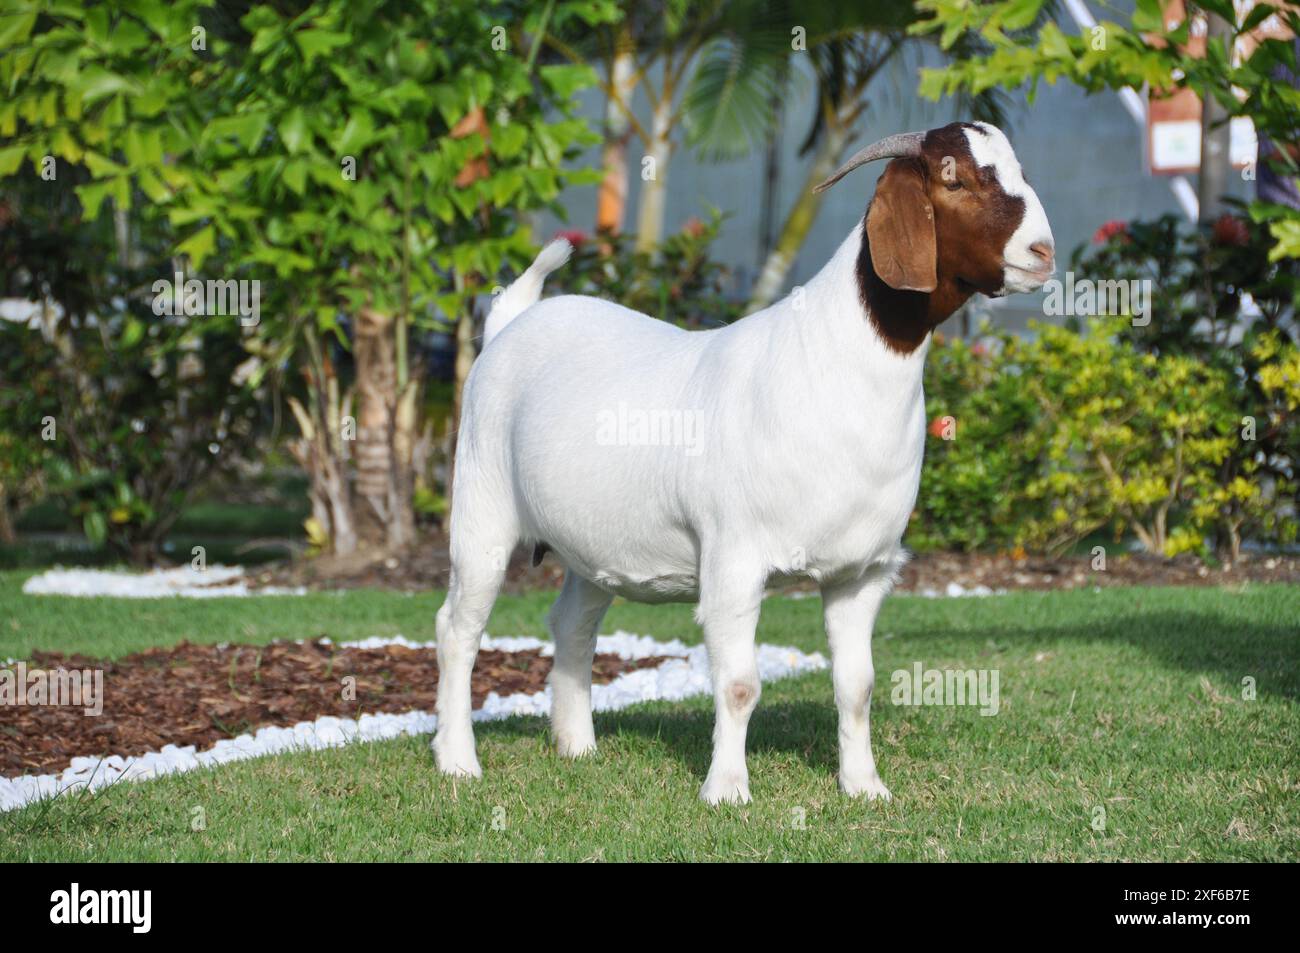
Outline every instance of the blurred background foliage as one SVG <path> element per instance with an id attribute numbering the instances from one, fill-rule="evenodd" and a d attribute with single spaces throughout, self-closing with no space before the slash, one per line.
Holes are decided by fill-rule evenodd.
<path id="1" fill-rule="evenodd" d="M 1215 52 L 1193 61 L 1147 0 L 1122 24 L 1106 22 L 1107 55 L 1058 25 L 1054 4 L 1042 0 L 788 3 L 753 0 L 565 0 L 486 2 L 463 0 L 106 0 L 6 0 L 0 12 L 0 264 L 0 544 L 22 530 L 77 531 L 106 559 L 189 558 L 188 533 L 249 532 L 341 559 L 374 559 L 405 548 L 444 519 L 459 397 L 493 287 L 508 282 L 550 235 L 535 233 L 538 213 L 559 212 L 566 188 L 598 186 L 595 221 L 570 225 L 576 256 L 547 289 L 605 297 L 689 329 L 717 328 L 776 298 L 821 209 L 809 187 L 842 162 L 859 133 L 885 66 L 907 55 L 942 62 L 919 73 L 920 93 L 955 97 L 965 115 L 997 122 L 1039 83 L 1067 80 L 1089 90 L 1180 83 L 1251 119 L 1270 141 L 1295 142 L 1300 94 L 1276 74 L 1296 68 L 1294 44 L 1268 41 L 1244 64 Z M 925 381 L 933 435 L 909 542 L 923 548 L 1064 550 L 1094 538 L 1129 539 L 1150 552 L 1237 555 L 1244 542 L 1288 546 L 1296 538 L 1298 211 L 1257 201 L 1195 228 L 1171 218 L 1117 224 L 1070 261 L 1079 278 L 1152 281 L 1151 323 L 1103 321 L 935 342 Z M 763 153 L 770 199 L 781 105 L 798 83 L 811 84 L 815 102 L 801 144 L 809 185 L 771 226 L 771 247 L 747 298 L 715 254 L 722 214 L 706 207 L 681 230 L 665 233 L 663 201 L 675 155 L 686 149 L 708 160 Z M 158 315 L 155 283 L 175 276 L 260 281 L 259 321 L 228 314 Z M 574 105 L 585 90 L 604 99 L 599 122 L 582 120 Z M 649 158 L 656 173 L 631 211 L 625 198 Z M 1261 14 L 1239 20 L 1227 1 L 1203 3 L 1245 33 Z M 1293 149 L 1269 154 L 1281 177 L 1296 175 Z M 649 119 L 637 119 L 633 96 L 648 100 Z"/>

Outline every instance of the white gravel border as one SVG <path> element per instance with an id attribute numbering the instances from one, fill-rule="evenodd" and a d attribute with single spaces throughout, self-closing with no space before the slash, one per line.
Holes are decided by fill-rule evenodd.
<path id="1" fill-rule="evenodd" d="M 245 578 L 247 572 L 240 566 L 212 565 L 200 570 L 187 565 L 169 569 L 157 569 L 140 572 L 56 567 L 27 579 L 23 586 L 24 594 L 82 597 L 151 598 L 180 597 L 191 598 L 246 597 L 258 595 L 304 595 L 305 587 L 288 588 L 280 587 L 250 588 Z"/>
<path id="2" fill-rule="evenodd" d="M 136 781 L 289 751 L 326 749 L 353 743 L 432 733 L 436 725 L 436 714 L 419 710 L 396 714 L 363 714 L 357 719 L 326 716 L 288 728 L 268 727 L 230 739 L 221 739 L 205 751 L 171 745 L 138 757 L 77 757 L 62 774 L 0 778 L 0 813 L 69 791 L 96 790 L 121 781 Z M 645 701 L 683 699 L 712 691 L 706 648 L 619 631 L 597 639 L 596 651 L 631 659 L 660 655 L 681 655 L 656 667 L 623 674 L 607 685 L 592 685 L 593 710 L 612 711 Z M 828 662 L 820 653 L 806 654 L 792 648 L 760 644 L 757 651 L 760 679 L 765 682 L 826 669 Z M 544 715 L 550 712 L 550 686 L 542 692 L 501 696 L 493 692 L 473 714 L 475 721 L 499 720 L 518 715 Z M 508 651 L 540 649 L 545 656 L 553 653 L 553 643 L 529 637 L 484 637 L 481 648 Z M 434 642 L 413 642 L 397 635 L 342 643 L 346 647 L 375 648 L 396 644 L 411 647 L 433 647 Z"/>

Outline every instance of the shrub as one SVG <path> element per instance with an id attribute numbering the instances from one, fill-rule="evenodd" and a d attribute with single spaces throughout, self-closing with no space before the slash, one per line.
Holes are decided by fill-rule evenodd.
<path id="1" fill-rule="evenodd" d="M 912 547 L 969 549 L 1019 546 L 1058 552 L 1097 532 L 1108 532 L 1118 539 L 1130 531 L 1147 551 L 1166 556 L 1206 549 L 1206 535 L 1213 535 L 1224 555 L 1236 559 L 1244 536 L 1285 544 L 1296 539 L 1295 478 L 1276 474 L 1259 448 L 1265 434 L 1293 426 L 1300 403 L 1300 350 L 1276 333 L 1254 339 L 1251 359 L 1258 368 L 1257 389 L 1268 401 L 1261 406 L 1229 369 L 1174 352 L 1157 356 L 1129 344 L 1125 320 L 1093 320 L 1081 333 L 1051 325 L 1036 326 L 1032 341 L 1000 333 L 974 344 L 936 339 L 926 369 L 927 411 L 930 429 L 919 497 L 907 540 Z"/>
<path id="2" fill-rule="evenodd" d="M 925 387 L 929 431 L 917 505 L 909 531 L 909 543 L 916 547 L 970 549 L 1007 546 L 1018 542 L 1019 528 L 1028 515 L 1023 489 L 1036 475 L 1043 442 L 1037 423 L 1037 405 L 1024 391 L 1018 374 L 1012 372 L 1018 340 L 1005 333 L 977 343 L 936 338 L 927 361 Z"/>
<path id="3" fill-rule="evenodd" d="M 1276 330 L 1295 336 L 1295 308 L 1300 297 L 1300 261 L 1269 262 L 1268 254 L 1272 241 L 1266 229 L 1230 212 L 1209 225 L 1192 227 L 1176 216 L 1166 215 L 1152 221 L 1111 222 L 1099 229 L 1091 245 L 1082 245 L 1072 253 L 1070 268 L 1080 277 L 1126 281 L 1150 280 L 1152 322 L 1129 329 L 1128 336 L 1137 348 L 1155 353 L 1186 353 L 1217 361 L 1226 356 L 1239 361 L 1244 354 L 1240 347 L 1247 312 L 1255 315 L 1256 331 Z"/>
<path id="4" fill-rule="evenodd" d="M 109 222 L 92 229 L 72 219 L 63 220 L 36 200 L 15 204 L 12 215 L 0 227 L 0 259 L 9 267 L 0 279 L 0 296 L 51 301 L 40 329 L 0 319 L 0 482 L 48 492 L 91 541 L 139 563 L 153 557 L 192 492 L 208 478 L 255 449 L 256 394 L 235 381 L 237 368 L 245 358 L 237 316 L 163 317 L 153 314 L 150 289 L 156 276 L 170 274 L 166 257 L 131 267 L 116 265 Z"/>
<path id="5" fill-rule="evenodd" d="M 1025 487 L 1026 498 L 1041 506 L 1044 515 L 1026 521 L 1022 531 L 1025 544 L 1058 549 L 1108 525 L 1118 535 L 1130 529 L 1149 552 L 1171 555 L 1200 548 L 1219 468 L 1233 451 L 1235 418 L 1228 375 L 1182 355 L 1157 356 L 1132 349 L 1117 337 L 1126 320 L 1093 320 L 1082 334 L 1051 325 L 1037 325 L 1038 340 L 1020 350 L 1024 389 L 1037 404 L 1046 453 L 1041 471 Z"/>
<path id="6" fill-rule="evenodd" d="M 1294 260 L 1269 261 L 1273 239 L 1264 226 L 1228 212 L 1209 225 L 1188 227 L 1171 215 L 1149 222 L 1114 223 L 1097 234 L 1093 247 L 1076 249 L 1071 266 L 1087 277 L 1150 281 L 1152 321 L 1144 327 L 1130 327 L 1124 334 L 1138 350 L 1161 357 L 1182 356 L 1220 371 L 1231 381 L 1232 408 L 1221 408 L 1241 431 L 1220 467 L 1214 501 L 1200 500 L 1201 517 L 1215 537 L 1216 548 L 1231 559 L 1237 557 L 1244 532 L 1269 542 L 1286 543 L 1295 539 L 1296 474 L 1300 461 L 1300 435 L 1294 407 L 1286 407 L 1283 367 L 1295 352 L 1296 306 L 1300 299 L 1300 263 Z"/>

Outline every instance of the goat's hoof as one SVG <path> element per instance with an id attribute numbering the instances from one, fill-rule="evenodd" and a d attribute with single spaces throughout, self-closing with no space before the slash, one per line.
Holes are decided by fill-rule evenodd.
<path id="1" fill-rule="evenodd" d="M 432 745 L 438 770 L 444 775 L 462 778 L 482 778 L 482 770 L 472 743 L 468 745 L 443 743 L 436 738 Z"/>
<path id="2" fill-rule="evenodd" d="M 845 777 L 841 775 L 839 780 L 841 791 L 850 797 L 862 797 L 867 800 L 881 800 L 887 802 L 892 799 L 892 795 L 876 773 L 857 779 Z"/>
<path id="3" fill-rule="evenodd" d="M 557 739 L 557 749 L 560 756 L 565 758 L 576 759 L 592 756 L 597 752 L 597 745 L 594 738 L 582 739 Z"/>
<path id="4" fill-rule="evenodd" d="M 724 774 L 715 776 L 711 772 L 701 789 L 700 798 L 711 805 L 726 803 L 735 804 L 746 804 L 751 802 L 747 776 L 743 774 Z"/>

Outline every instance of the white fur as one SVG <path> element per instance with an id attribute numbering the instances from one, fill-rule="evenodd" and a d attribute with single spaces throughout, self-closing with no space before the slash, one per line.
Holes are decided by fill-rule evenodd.
<path id="1" fill-rule="evenodd" d="M 543 248 L 529 268 L 497 297 L 486 319 L 483 340 L 484 348 L 511 321 L 540 298 L 544 280 L 553 271 L 567 263 L 573 251 L 571 243 L 564 238 L 557 238 Z"/>
<path id="2" fill-rule="evenodd" d="M 1025 204 L 1024 214 L 1018 227 L 1009 239 L 1003 252 L 1005 266 L 1003 293 L 1027 292 L 1036 290 L 1043 285 L 1045 264 L 1029 247 L 1041 243 L 1054 248 L 1052 232 L 1044 209 L 1036 193 L 1025 180 L 1021 166 L 1008 139 L 998 128 L 986 123 L 975 123 L 985 134 L 968 129 L 965 133 L 975 162 L 979 167 L 992 166 L 1002 188 L 1008 195 L 1021 198 Z"/>
<path id="3" fill-rule="evenodd" d="M 614 594 L 638 601 L 696 601 L 714 676 L 716 722 L 713 761 L 700 795 L 709 802 L 750 800 L 744 738 L 760 689 L 755 657 L 755 629 L 765 585 L 776 579 L 807 576 L 822 585 L 840 723 L 840 785 L 847 794 L 886 798 L 870 748 L 869 709 L 874 682 L 869 643 L 876 613 L 905 557 L 899 545 L 917 494 L 925 437 L 922 369 L 929 341 L 906 356 L 887 349 L 863 310 L 854 272 L 863 232 L 859 224 L 821 271 L 796 294 L 723 329 L 688 332 L 610 302 L 569 295 L 532 304 L 558 254 L 551 245 L 495 305 L 487 346 L 466 383 L 453 489 L 450 588 L 437 620 L 441 676 L 435 753 L 444 773 L 479 775 L 470 719 L 469 677 L 480 636 L 503 577 L 507 556 L 518 543 L 546 542 L 568 570 L 564 589 L 548 621 L 556 643 L 553 728 L 561 753 L 580 756 L 594 749 L 589 687 L 594 635 Z M 613 418 L 693 422 L 652 432 L 609 426 Z"/>

